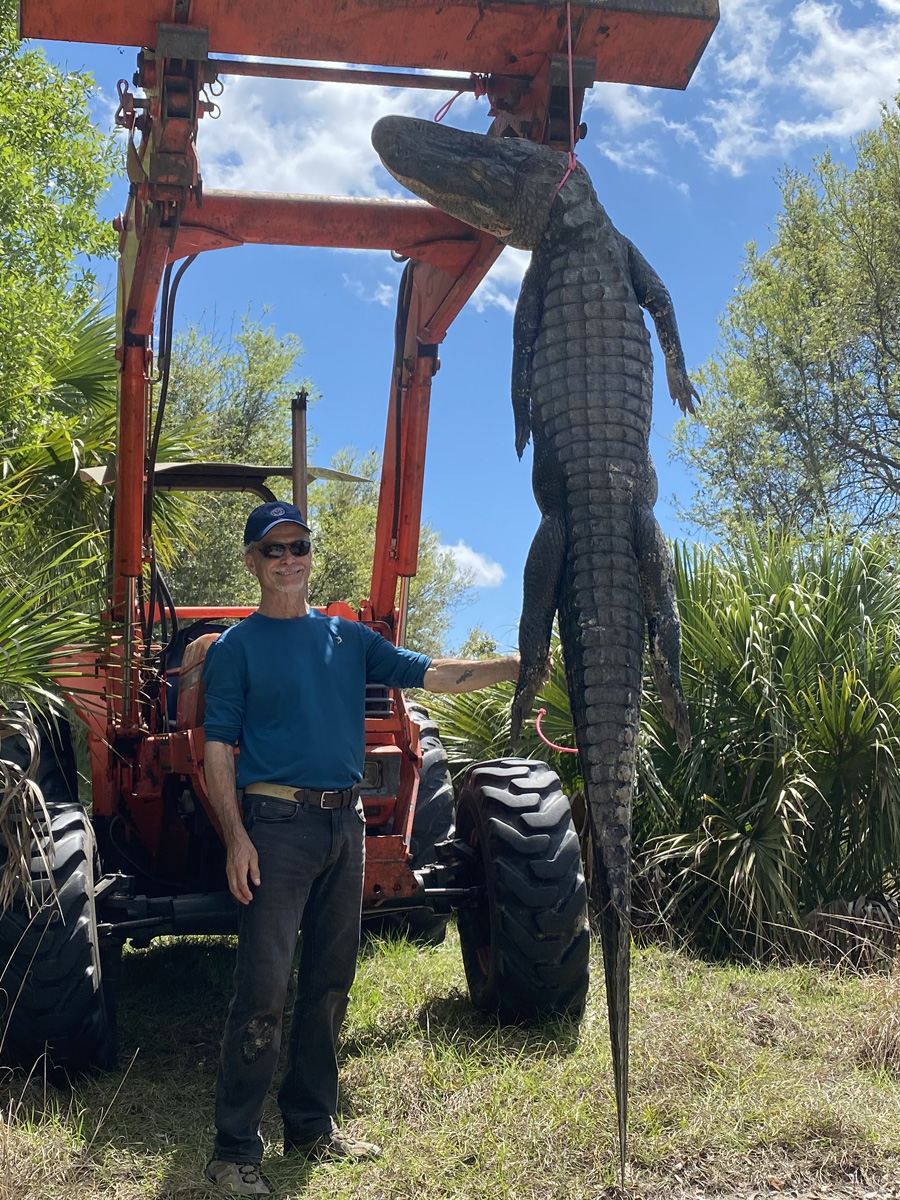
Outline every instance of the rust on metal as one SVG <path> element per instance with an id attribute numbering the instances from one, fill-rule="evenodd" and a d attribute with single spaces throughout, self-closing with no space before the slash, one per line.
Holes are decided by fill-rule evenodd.
<path id="1" fill-rule="evenodd" d="M 263 19 L 255 6 L 226 0 L 194 0 L 190 12 L 191 26 L 208 31 L 209 53 L 378 65 L 410 69 L 534 75 L 539 60 L 560 51 L 564 1 L 552 0 L 539 4 L 513 0 L 410 0 L 403 4 L 357 0 L 318 0 L 298 6 L 296 0 L 267 0 Z M 718 0 L 575 0 L 578 28 L 576 54 L 597 58 L 599 80 L 683 89 L 718 20 Z M 22 0 L 20 22 L 24 37 L 116 45 L 157 47 L 158 25 L 171 22 L 171 0 L 90 0 Z"/>

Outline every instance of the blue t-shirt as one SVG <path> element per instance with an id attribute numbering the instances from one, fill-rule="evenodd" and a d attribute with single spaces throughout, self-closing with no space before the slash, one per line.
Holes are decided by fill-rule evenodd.
<path id="1" fill-rule="evenodd" d="M 224 632 L 206 653 L 203 676 L 206 693 L 205 739 L 239 745 L 237 787 L 263 781 L 320 789 L 344 789 L 362 780 L 365 750 L 365 683 L 376 683 L 393 687 L 420 687 L 431 661 L 427 656 L 396 647 L 361 623 L 326 615 L 314 609 L 305 617 L 278 619 L 255 613 Z"/>

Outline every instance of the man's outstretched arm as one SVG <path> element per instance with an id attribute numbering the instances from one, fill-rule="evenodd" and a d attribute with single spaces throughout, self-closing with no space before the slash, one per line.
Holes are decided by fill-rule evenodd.
<path id="1" fill-rule="evenodd" d="M 514 681 L 518 678 L 520 661 L 518 653 L 508 657 L 478 660 L 450 659 L 435 659 L 425 674 L 423 688 L 436 693 L 461 693 L 470 692 L 502 681 Z"/>

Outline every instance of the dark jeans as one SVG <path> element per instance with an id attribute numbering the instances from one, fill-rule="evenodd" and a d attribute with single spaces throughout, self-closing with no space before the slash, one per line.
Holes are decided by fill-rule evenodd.
<path id="1" fill-rule="evenodd" d="M 355 973 L 359 945 L 364 859 L 364 821 L 361 804 L 330 811 L 256 794 L 244 800 L 245 826 L 258 852 L 261 882 L 249 904 L 241 908 L 234 996 L 226 1021 L 217 1085 L 215 1158 L 258 1163 L 264 1154 L 258 1126 L 279 1056 L 284 1005 L 298 932 L 302 930 L 302 945 L 287 1067 L 278 1096 L 287 1144 L 308 1142 L 332 1129 L 338 1094 L 336 1044 Z"/>

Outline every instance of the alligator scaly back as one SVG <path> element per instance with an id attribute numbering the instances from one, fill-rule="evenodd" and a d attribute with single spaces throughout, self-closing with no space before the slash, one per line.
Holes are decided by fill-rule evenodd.
<path id="1" fill-rule="evenodd" d="M 494 139 L 408 118 L 388 117 L 376 123 L 372 140 L 388 170 L 417 194 L 455 216 L 533 254 L 515 314 L 512 387 L 516 448 L 520 458 L 529 439 L 534 444 L 533 487 L 542 517 L 525 566 L 523 609 L 519 632 L 521 668 L 512 710 L 513 744 L 533 705 L 548 655 L 553 619 L 558 612 L 572 714 L 592 825 L 601 908 L 600 921 L 618 1112 L 621 1173 L 624 1181 L 627 1123 L 631 881 L 631 818 L 645 641 L 666 717 L 684 750 L 691 738 L 680 678 L 680 637 L 670 553 L 652 511 L 658 488 L 648 449 L 652 399 L 652 359 L 641 307 L 652 315 L 665 356 L 670 393 L 684 411 L 692 411 L 695 392 L 689 381 L 668 291 L 634 246 L 615 229 L 596 197 L 586 172 L 580 165 L 556 194 L 567 164 L 565 155 L 519 139 Z"/>

